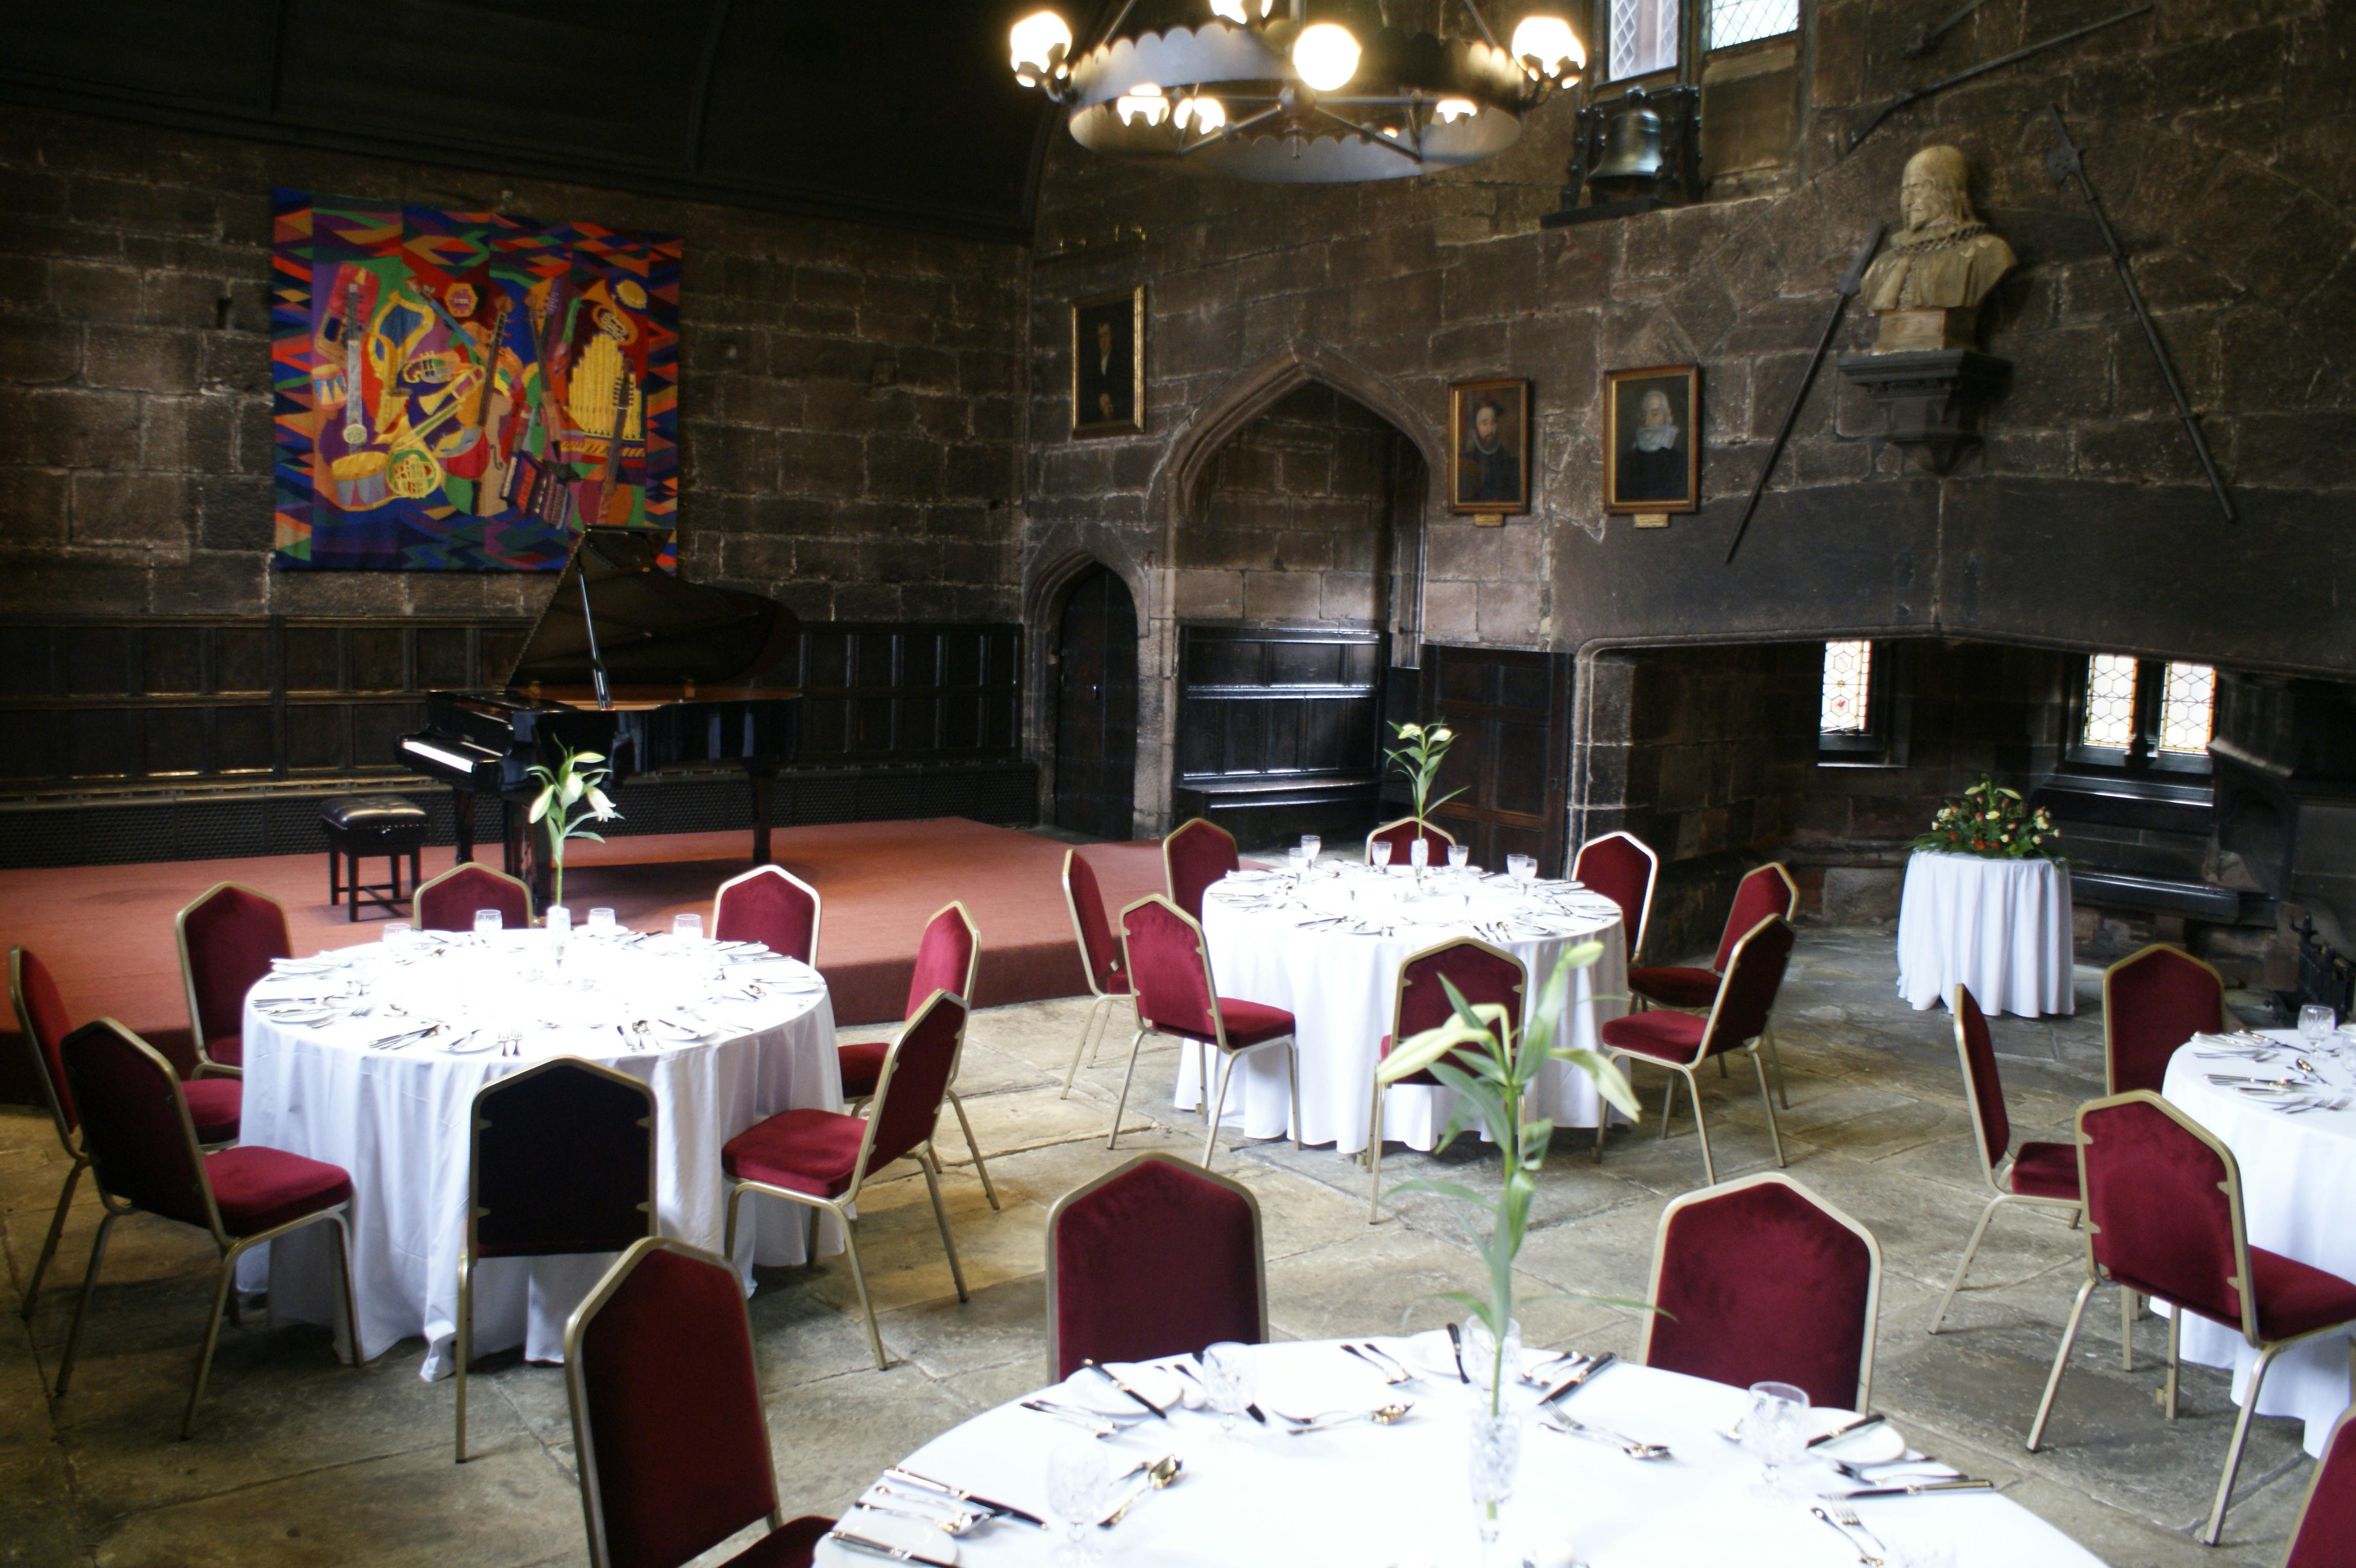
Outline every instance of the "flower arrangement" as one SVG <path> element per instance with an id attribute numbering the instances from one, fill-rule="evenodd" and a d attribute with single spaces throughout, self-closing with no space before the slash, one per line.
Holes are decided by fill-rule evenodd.
<path id="1" fill-rule="evenodd" d="M 2029 809 L 2019 792 L 1995 784 L 1991 777 L 1987 776 L 1966 789 L 1962 800 L 1946 802 L 1935 815 L 1929 832 L 1913 840 L 1913 849 L 1993 858 L 2065 858 L 2048 845 L 2061 834 L 2045 809 Z"/>
<path id="2" fill-rule="evenodd" d="M 602 754 L 561 747 L 562 757 L 555 769 L 535 764 L 528 772 L 543 785 L 530 809 L 529 822 L 545 831 L 553 876 L 553 904 L 562 904 L 564 843 L 574 837 L 603 843 L 603 835 L 585 827 L 586 822 L 616 820 L 620 814 L 600 787 L 611 777 Z"/>
<path id="3" fill-rule="evenodd" d="M 1420 835 L 1430 811 L 1464 791 L 1461 788 L 1433 800 L 1430 796 L 1455 736 L 1446 725 L 1406 723 L 1392 725 L 1400 746 L 1385 750 L 1387 764 L 1399 771 L 1408 782 L 1414 801 L 1414 816 Z"/>

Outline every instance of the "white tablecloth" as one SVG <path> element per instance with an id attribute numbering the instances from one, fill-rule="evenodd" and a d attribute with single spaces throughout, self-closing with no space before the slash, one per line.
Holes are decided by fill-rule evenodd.
<path id="1" fill-rule="evenodd" d="M 831 1006 L 816 972 L 782 958 L 723 971 L 718 944 L 572 936 L 559 971 L 551 932 L 504 932 L 482 948 L 470 934 L 400 963 L 379 943 L 344 950 L 345 965 L 322 974 L 281 973 L 256 985 L 246 1005 L 242 1140 L 334 1163 L 351 1172 L 354 1281 L 364 1358 L 413 1335 L 428 1340 L 422 1375 L 430 1380 L 448 1372 L 468 1177 L 468 1111 L 485 1083 L 561 1055 L 589 1058 L 649 1083 L 657 1100 L 657 1208 L 661 1232 L 717 1252 L 723 1243 L 725 1194 L 721 1145 L 763 1118 L 790 1108 L 842 1109 Z M 613 1261 L 608 1256 L 487 1260 L 476 1270 L 474 1337 L 478 1353 L 521 1345 L 532 1360 L 561 1361 L 564 1321 Z M 313 1228 L 256 1250 L 241 1265 L 241 1286 L 269 1291 L 273 1318 L 336 1321 L 329 1228 Z M 784 1204 L 750 1202 L 735 1258 L 750 1286 L 750 1265 L 803 1262 L 802 1210 Z M 328 995 L 356 983 L 365 987 L 369 1013 L 314 1026 L 275 1020 L 262 1010 L 275 997 Z M 713 1028 L 703 1041 L 648 1036 L 626 1042 L 614 1024 L 679 1016 L 684 1005 Z M 369 1045 L 420 1018 L 449 1021 L 455 1033 L 391 1051 Z M 478 1043 L 519 1031 L 523 1056 L 444 1051 L 479 1026 Z M 841 1245 L 830 1230 L 820 1250 Z"/>
<path id="2" fill-rule="evenodd" d="M 1106 1561 L 1128 1568 L 1344 1565 L 1469 1568 L 1483 1561 L 1467 1482 L 1472 1392 L 1451 1381 L 1387 1387 L 1331 1342 L 1290 1342 L 1261 1348 L 1256 1395 L 1263 1409 L 1301 1414 L 1406 1400 L 1416 1407 L 1407 1419 L 1381 1428 L 1363 1422 L 1298 1438 L 1246 1421 L 1226 1439 L 1209 1412 L 1178 1410 L 1167 1423 L 1146 1419 L 1095 1446 L 1113 1471 L 1165 1453 L 1179 1455 L 1184 1469 L 1174 1486 L 1142 1498 L 1119 1526 L 1092 1532 Z M 1644 1463 L 1591 1442 L 1526 1424 L 1515 1495 L 1503 1506 L 1497 1563 L 1562 1568 L 1571 1556 L 1592 1568 L 1848 1568 L 1859 1560 L 1798 1496 L 1753 1497 L 1758 1466 L 1718 1434 L 1748 1407 L 1744 1390 L 1622 1363 L 1605 1369 L 1562 1407 L 1578 1420 L 1673 1448 L 1671 1460 Z M 1080 1428 L 1009 1402 L 941 1435 L 905 1459 L 905 1467 L 1049 1520 L 1048 1533 L 1004 1520 L 987 1523 L 953 1544 L 966 1568 L 1050 1562 L 1061 1533 L 1044 1484 L 1049 1454 L 1088 1438 Z M 1866 1524 L 1890 1546 L 1950 1545 L 1958 1568 L 2099 1568 L 2099 1560 L 2016 1502 L 1988 1490 L 1855 1502 Z M 937 1552 L 944 1535 L 862 1509 L 844 1521 L 862 1535 L 899 1527 L 919 1552 Z M 827 1568 L 862 1568 L 875 1561 L 828 1541 L 816 1557 Z M 1796 1473 L 1812 1492 L 1850 1489 L 1827 1465 Z M 1515 1404 L 1526 1409 L 1536 1391 L 1516 1390 Z M 1821 1411 L 1812 1414 L 1827 1430 L 1838 1418 Z"/>
<path id="3" fill-rule="evenodd" d="M 2292 1115 L 2231 1088 L 2208 1083 L 2207 1076 L 2279 1076 L 2292 1051 L 2268 1065 L 2202 1058 L 2198 1038 L 2171 1057 L 2162 1093 L 2231 1148 L 2240 1169 L 2249 1243 L 2356 1281 L 2356 1229 L 2347 1222 L 2351 1201 L 2356 1201 L 2356 1104 L 2339 1112 L 2318 1110 Z M 2332 1423 L 2351 1402 L 2349 1336 L 2323 1336 L 2276 1357 L 2261 1392 L 2258 1413 L 2304 1419 L 2306 1452 L 2319 1458 Z M 2187 1317 L 2179 1343 L 2183 1358 L 2201 1365 L 2233 1369 L 2235 1401 L 2243 1400 L 2257 1356 L 2241 1334 L 2196 1316 Z M 2327 1081 L 2343 1093 L 2356 1087 L 2349 1058 L 2356 1058 L 2356 1040 L 2342 1035 L 2336 1043 L 2341 1058 L 2308 1054 Z M 2297 1042 L 2296 1031 L 2264 1031 L 2285 1042 Z"/>
<path id="4" fill-rule="evenodd" d="M 1599 1024 L 1626 1009 L 1625 940 L 1620 911 L 1608 898 L 1565 883 L 1518 884 L 1452 871 L 1428 872 L 1420 895 L 1409 871 L 1327 865 L 1297 886 L 1289 874 L 1236 875 L 1215 884 L 1205 897 L 1204 927 L 1218 993 L 1286 1009 L 1297 1018 L 1303 1142 L 1353 1154 L 1365 1147 L 1373 1079 L 1382 1037 L 1391 1031 L 1398 972 L 1406 958 L 1446 940 L 1472 935 L 1514 953 L 1528 969 L 1533 1004 L 1563 950 L 1591 938 L 1604 941 L 1600 961 L 1573 977 L 1569 1030 L 1558 1032 L 1557 1044 L 1600 1048 Z M 1236 1069 L 1224 1119 L 1258 1139 L 1290 1133 L 1286 1065 L 1280 1051 L 1262 1051 L 1242 1058 Z M 1455 1094 L 1447 1089 L 1399 1086 L 1386 1091 L 1385 1136 L 1429 1151 L 1444 1132 Z M 1603 1105 L 1584 1070 L 1553 1062 L 1536 1083 L 1526 1112 L 1568 1126 L 1594 1126 Z M 1195 1049 L 1182 1048 L 1176 1103 L 1192 1109 L 1204 1099 Z M 1301 922 L 1341 915 L 1343 923 L 1304 928 Z M 1357 934 L 1358 923 L 1382 926 L 1381 934 Z"/>
<path id="5" fill-rule="evenodd" d="M 1954 983 L 1965 983 L 1985 1013 L 2029 1016 L 2073 1013 L 2071 879 L 2066 866 L 2044 859 L 2000 860 L 1964 854 L 1916 852 L 1907 865 L 1898 933 L 1899 990 L 1915 1011 L 1944 1004 Z"/>

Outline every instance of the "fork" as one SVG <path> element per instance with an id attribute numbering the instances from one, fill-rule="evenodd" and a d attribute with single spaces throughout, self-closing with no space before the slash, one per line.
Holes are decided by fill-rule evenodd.
<path id="1" fill-rule="evenodd" d="M 1884 1568 L 1884 1560 L 1867 1552 L 1855 1537 L 1822 1505 L 1810 1508 L 1810 1513 L 1836 1530 L 1850 1549 L 1857 1552 L 1861 1568 Z M 1853 1517 L 1853 1510 L 1843 1509 Z"/>
<path id="2" fill-rule="evenodd" d="M 1611 1430 L 1581 1423 L 1557 1411 L 1549 1410 L 1540 1415 L 1540 1424 L 1554 1431 L 1617 1447 L 1627 1456 L 1640 1460 L 1667 1459 L 1673 1455 L 1667 1445 L 1633 1439 Z"/>
<path id="3" fill-rule="evenodd" d="M 1862 1520 L 1855 1509 L 1845 1502 L 1834 1501 L 1826 1505 L 1835 1522 L 1845 1529 L 1860 1532 L 1875 1552 L 1887 1553 L 1890 1550 Z"/>

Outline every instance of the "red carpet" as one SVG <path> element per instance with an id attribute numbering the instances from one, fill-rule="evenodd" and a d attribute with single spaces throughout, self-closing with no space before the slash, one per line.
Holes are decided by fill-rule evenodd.
<path id="1" fill-rule="evenodd" d="M 953 898 L 963 899 L 982 934 L 976 1005 L 991 1006 L 1086 993 L 1061 886 L 1062 843 L 951 817 L 945 819 L 778 829 L 773 845 L 776 860 L 819 889 L 823 906 L 819 957 L 841 1025 L 889 1022 L 901 1016 L 919 933 L 929 914 Z M 327 899 L 325 849 L 316 854 L 0 872 L 0 947 L 24 944 L 56 971 L 69 1012 L 78 1020 L 112 1014 L 186 1062 L 187 1017 L 173 934 L 174 913 L 210 886 L 228 879 L 252 886 L 284 902 L 297 953 L 371 939 L 384 914 L 366 909 L 358 927 Z M 575 911 L 609 905 L 626 926 L 665 929 L 675 912 L 709 912 L 717 885 L 748 867 L 744 832 L 635 836 L 572 847 L 565 900 Z M 1162 886 L 1158 843 L 1087 846 L 1112 910 Z M 12 1015 L 0 1044 L 0 1095 L 20 1101 L 32 1097 Z M 451 865 L 452 850 L 425 852 L 428 878 Z M 363 865 L 364 875 L 381 877 L 380 860 Z"/>

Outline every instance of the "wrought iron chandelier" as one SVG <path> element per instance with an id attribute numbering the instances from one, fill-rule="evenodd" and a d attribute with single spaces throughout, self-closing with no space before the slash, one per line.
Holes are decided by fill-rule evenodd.
<path id="1" fill-rule="evenodd" d="M 1042 9 L 1014 25 L 1009 38 L 1016 81 L 1064 106 L 1074 140 L 1098 153 L 1253 181 L 1324 183 L 1407 177 L 1472 164 L 1501 153 L 1518 140 L 1523 115 L 1557 88 L 1576 83 L 1585 64 L 1584 48 L 1566 20 L 1553 15 L 1527 15 L 1514 30 L 1510 49 L 1499 44 L 1475 0 L 1448 0 L 1470 16 L 1472 31 L 1455 36 L 1405 32 L 1386 22 L 1363 41 L 1340 20 L 1311 20 L 1308 0 L 1183 0 L 1184 16 L 1163 30 L 1123 31 L 1140 0 L 1128 0 L 1094 47 L 1075 56 L 1070 28 L 1055 12 Z"/>

